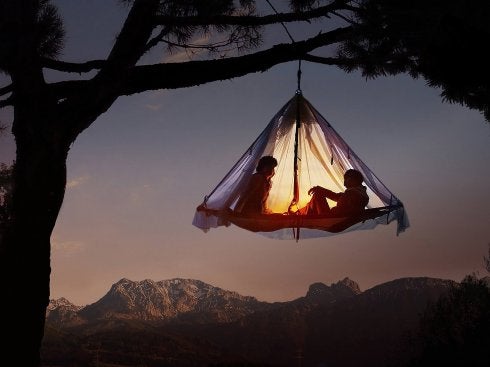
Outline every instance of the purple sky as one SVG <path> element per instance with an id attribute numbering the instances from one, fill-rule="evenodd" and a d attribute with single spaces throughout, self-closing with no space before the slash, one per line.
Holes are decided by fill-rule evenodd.
<path id="1" fill-rule="evenodd" d="M 178 277 L 199 279 L 216 286 L 268 301 L 290 300 L 305 294 L 309 284 L 320 281 L 329 284 L 347 276 L 358 282 L 363 290 L 385 281 L 408 276 L 426 276 L 460 280 L 472 271 L 484 274 L 483 259 L 490 241 L 490 147 L 490 127 L 478 112 L 442 102 L 438 90 L 427 87 L 424 81 L 401 76 L 366 81 L 358 73 L 346 74 L 334 68 L 303 63 L 302 91 L 305 96 L 394 194 L 404 202 L 412 226 L 397 238 L 395 224 L 327 238 L 292 241 L 273 240 L 233 227 L 212 230 L 206 234 L 191 225 L 194 209 L 228 171 L 284 103 L 292 97 L 296 88 L 296 62 L 274 67 L 268 72 L 193 88 L 145 93 L 120 99 L 74 142 L 68 161 L 68 186 L 64 203 L 52 239 L 52 298 L 65 297 L 79 305 L 95 302 L 120 278 L 161 280 Z M 127 11 L 113 1 L 68 1 L 60 1 L 62 14 L 66 17 L 67 45 L 62 60 L 82 61 L 105 57 Z M 0 161 L 8 162 L 13 159 L 15 149 L 11 135 L 0 136 Z M 0 121 L 11 121 L 12 110 L 0 110 Z"/>

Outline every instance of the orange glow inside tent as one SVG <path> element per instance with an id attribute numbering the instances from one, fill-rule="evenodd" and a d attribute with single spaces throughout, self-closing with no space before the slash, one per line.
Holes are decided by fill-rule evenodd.
<path id="1" fill-rule="evenodd" d="M 234 224 L 270 237 L 283 239 L 298 238 L 299 229 L 302 228 L 301 238 L 325 236 L 346 231 L 373 228 L 379 224 L 388 224 L 394 220 L 398 222 L 397 233 L 401 232 L 408 227 L 408 219 L 401 202 L 374 174 L 354 152 L 326 120 L 298 91 L 293 98 L 276 114 L 261 134 L 198 208 L 194 217 L 193 224 L 205 231 L 214 228 Z M 335 218 L 308 218 L 297 214 L 297 210 L 305 206 L 312 197 L 308 194 L 309 189 L 315 186 L 321 186 L 336 192 L 344 191 L 343 179 L 344 171 L 352 168 L 362 172 L 369 199 L 367 209 L 368 216 L 345 222 L 347 228 L 339 227 L 332 227 L 329 223 L 335 222 Z M 266 206 L 277 215 L 263 215 L 259 218 L 251 219 L 238 218 L 233 213 L 234 206 L 255 170 L 258 160 L 265 155 L 274 156 L 278 162 Z M 295 189 L 299 194 L 296 201 L 294 197 Z M 335 202 L 328 201 L 331 208 L 335 206 Z M 376 207 L 383 209 L 375 211 Z"/>

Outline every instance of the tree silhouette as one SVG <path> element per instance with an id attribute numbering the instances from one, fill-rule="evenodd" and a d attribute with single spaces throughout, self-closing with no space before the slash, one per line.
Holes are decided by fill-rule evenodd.
<path id="1" fill-rule="evenodd" d="M 488 245 L 488 257 L 486 256 L 484 256 L 484 262 L 485 268 L 488 273 L 490 273 L 490 242 Z"/>
<path id="2" fill-rule="evenodd" d="M 490 342 L 490 288 L 485 279 L 479 279 L 470 274 L 460 284 L 453 286 L 448 295 L 444 296 L 433 305 L 428 308 L 421 318 L 421 328 L 418 336 L 415 340 L 415 344 L 420 348 L 420 354 L 410 366 L 440 366 L 450 367 L 455 366 L 481 367 L 490 365 L 490 353 L 488 349 Z"/>
<path id="3" fill-rule="evenodd" d="M 9 166 L 4 163 L 0 163 L 0 240 L 2 236 L 11 217 L 11 207 L 12 185 L 12 176 L 13 166 Z"/>
<path id="4" fill-rule="evenodd" d="M 465 10 L 463 21 L 465 40 L 488 40 L 488 28 L 479 29 L 480 23 L 472 21 L 489 14 L 489 5 L 479 0 L 475 9 L 464 1 L 419 1 L 412 11 L 411 3 L 385 1 L 307 0 L 290 0 L 288 11 L 257 15 L 255 0 L 124 0 L 128 7 L 127 17 L 106 59 L 73 63 L 57 59 L 64 43 L 63 21 L 54 5 L 48 0 L 0 0 L 0 70 L 10 78 L 10 83 L 0 87 L 0 108 L 14 106 L 12 130 L 16 143 L 16 163 L 12 172 L 13 186 L 11 206 L 12 217 L 0 241 L 0 279 L 4 280 L 0 307 L 1 323 L 5 342 L 0 343 L 1 358 L 26 367 L 38 365 L 40 344 L 43 336 L 45 311 L 49 301 L 50 259 L 50 239 L 64 196 L 66 181 L 66 161 L 71 143 L 120 97 L 150 90 L 183 88 L 264 71 L 275 65 L 299 59 L 340 67 L 348 71 L 360 68 L 369 76 L 409 71 L 414 76 L 434 76 L 442 65 L 457 74 L 460 70 L 451 58 L 431 57 L 431 45 L 441 45 L 435 52 L 439 56 L 454 48 L 448 41 L 452 38 L 443 33 L 433 36 L 431 27 L 425 26 L 413 32 L 413 24 L 427 24 L 434 15 L 441 21 L 454 14 L 454 9 Z M 324 26 L 323 31 L 312 36 L 286 44 L 264 44 L 262 36 L 271 25 L 301 22 L 307 29 L 313 19 Z M 442 85 L 448 99 L 455 100 L 453 91 L 459 91 L 466 105 L 486 111 L 488 84 L 462 88 L 451 79 L 447 85 L 428 80 L 434 85 Z M 192 61 L 176 63 L 139 64 L 142 57 L 163 47 L 170 49 L 185 49 L 199 57 Z M 55 70 L 65 74 L 58 81 L 46 82 L 44 75 L 45 70 Z M 210 41 L 203 45 L 193 44 L 192 39 L 200 34 L 208 34 Z M 400 30 L 394 26 L 407 14 L 411 15 Z M 482 51 L 479 55 L 486 71 L 489 64 Z M 70 73 L 82 74 L 84 78 L 69 79 Z M 483 48 L 486 43 L 482 42 L 470 57 Z M 429 37 L 435 42 L 429 44 L 421 43 Z M 316 50 L 323 56 L 310 54 Z"/>
<path id="5" fill-rule="evenodd" d="M 410 1 L 400 0 L 361 1 L 361 9 L 356 12 L 356 35 L 342 45 L 340 54 L 345 57 L 356 59 L 360 63 L 348 64 L 344 67 L 347 71 L 359 67 L 367 77 L 408 72 L 414 77 L 421 76 L 425 78 L 429 86 L 441 88 L 443 99 L 449 102 L 455 102 L 480 111 L 490 122 L 490 70 L 488 66 L 490 62 L 490 56 L 483 53 L 484 45 L 490 41 L 490 6 L 487 0 L 477 0 L 469 2 L 462 0 L 416 0 Z"/>

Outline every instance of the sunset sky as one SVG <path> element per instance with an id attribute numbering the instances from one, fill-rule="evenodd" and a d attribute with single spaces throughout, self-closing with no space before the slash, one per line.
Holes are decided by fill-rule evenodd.
<path id="1" fill-rule="evenodd" d="M 335 68 L 303 62 L 302 92 L 305 96 L 394 194 L 403 201 L 412 225 L 407 231 L 396 237 L 396 224 L 326 238 L 295 241 L 269 239 L 235 227 L 221 228 L 205 233 L 191 224 L 195 208 L 218 183 L 255 139 L 278 110 L 295 94 L 297 62 L 277 66 L 266 72 L 191 88 L 144 93 L 120 99 L 77 139 L 70 152 L 68 162 L 68 184 L 64 203 L 53 236 L 51 298 L 65 297 L 79 306 L 97 301 L 121 278 L 136 280 L 151 279 L 192 278 L 265 301 L 290 300 L 304 295 L 312 282 L 330 284 L 349 276 L 364 290 L 380 283 L 403 277 L 423 276 L 460 280 L 467 274 L 474 272 L 484 275 L 483 258 L 490 242 L 490 126 L 480 113 L 454 104 L 443 103 L 438 90 L 427 87 L 424 80 L 416 80 L 404 75 L 367 80 L 357 73 L 347 74 Z M 128 11 L 112 0 L 59 0 L 60 10 L 66 21 L 66 47 L 61 59 L 76 62 L 105 57 Z M 12 135 L 0 136 L 0 162 L 11 162 L 16 154 Z M 8 123 L 12 118 L 12 110 L 0 110 L 0 121 Z M 185 60 L 185 54 L 173 54 L 172 61 Z M 52 81 L 60 76 L 51 73 L 47 78 Z M 1 87 L 7 82 L 5 76 L 0 76 Z M 288 42 L 284 35 L 278 35 L 283 42 Z"/>

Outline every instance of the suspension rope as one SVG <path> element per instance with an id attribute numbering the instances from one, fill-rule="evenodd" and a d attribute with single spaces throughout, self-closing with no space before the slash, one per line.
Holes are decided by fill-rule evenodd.
<path id="1" fill-rule="evenodd" d="M 296 93 L 301 94 L 301 73 L 302 75 L 301 68 L 301 58 L 298 58 L 298 62 L 297 81 L 297 89 Z M 283 28 L 290 39 L 292 43 L 296 43 L 296 42 L 289 31 L 287 27 L 283 21 L 279 22 Z M 279 13 L 269 0 L 266 0 L 266 1 L 274 12 L 278 15 L 279 15 Z"/>
<path id="2" fill-rule="evenodd" d="M 301 73 L 302 75 L 301 66 L 301 59 L 299 59 L 298 62 L 297 79 L 297 89 L 296 93 L 301 94 Z"/>
<path id="3" fill-rule="evenodd" d="M 284 22 L 281 21 L 280 23 L 286 32 L 292 42 L 295 43 L 295 41 L 284 23 Z M 265 0 L 276 14 L 276 15 L 280 14 L 278 12 L 269 0 Z"/>
<path id="4" fill-rule="evenodd" d="M 298 165 L 299 156 L 298 155 L 299 133 L 301 122 L 300 105 L 302 96 L 301 87 L 301 58 L 298 58 L 297 82 L 296 99 L 296 116 L 295 131 L 294 154 L 294 164 L 293 171 L 294 169 L 293 184 L 293 197 L 289 206 L 288 211 L 289 214 L 298 213 L 299 207 L 298 208 L 299 198 L 299 188 Z M 281 21 L 280 23 L 293 44 L 296 43 L 284 22 Z M 300 237 L 300 225 L 293 229 L 293 236 L 297 243 Z M 278 16 L 278 12 L 269 0 L 265 0 Z M 291 209 L 296 205 L 296 213 Z"/>

